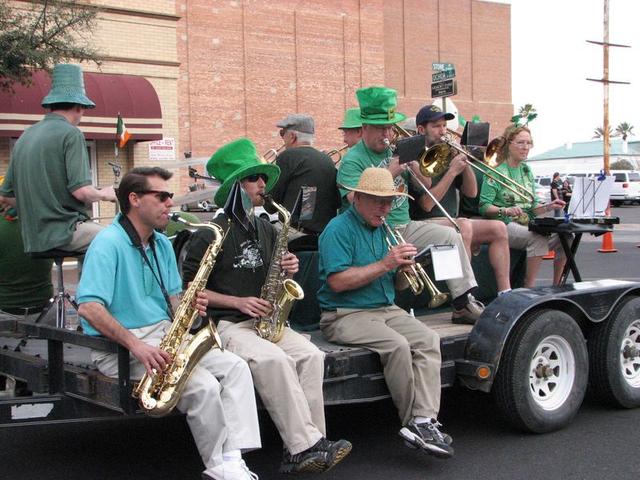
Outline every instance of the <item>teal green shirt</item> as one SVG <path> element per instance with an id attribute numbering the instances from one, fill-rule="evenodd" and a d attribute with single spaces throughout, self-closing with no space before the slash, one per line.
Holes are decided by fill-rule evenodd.
<path id="1" fill-rule="evenodd" d="M 155 232 L 154 235 L 157 263 L 149 246 L 145 251 L 151 266 L 144 261 L 140 252 L 133 244 L 118 221 L 120 213 L 111 225 L 101 231 L 93 240 L 87 252 L 83 266 L 82 276 L 77 289 L 77 303 L 96 302 L 102 304 L 126 329 L 139 328 L 150 325 L 169 319 L 167 305 L 158 282 L 155 277 L 160 275 L 169 295 L 175 295 L 181 291 L 182 284 L 177 268 L 176 258 L 169 240 L 162 234 Z M 85 333 L 89 335 L 100 335 L 83 318 L 82 323 Z"/>
<path id="2" fill-rule="evenodd" d="M 340 186 L 356 187 L 363 172 L 366 168 L 373 167 L 387 168 L 389 164 L 392 154 L 390 148 L 381 153 L 377 153 L 371 150 L 365 145 L 363 139 L 349 150 L 342 160 L 338 171 L 337 182 Z M 409 213 L 409 206 L 408 197 L 403 196 L 399 196 L 394 199 L 391 211 L 387 217 L 387 221 L 391 227 L 408 224 L 410 220 Z M 394 180 L 396 190 L 400 192 L 407 192 L 408 184 L 408 172 L 397 176 Z M 342 205 L 341 211 L 345 211 L 349 207 L 349 202 L 346 197 L 350 191 L 345 189 L 341 189 Z"/>
<path id="3" fill-rule="evenodd" d="M 536 216 L 533 210 L 537 207 L 537 202 L 535 194 L 534 177 L 530 168 L 525 162 L 521 162 L 517 167 L 509 167 L 506 161 L 496 167 L 496 170 L 510 178 L 521 185 L 525 186 L 526 190 L 531 193 L 534 199 L 533 203 L 518 196 L 493 180 L 486 177 L 482 184 L 479 203 L 479 211 L 484 217 L 489 206 L 493 205 L 499 207 L 511 207 L 516 206 L 521 208 L 528 214 L 530 219 Z M 506 224 L 513 220 L 509 217 L 501 218 Z"/>
<path id="4" fill-rule="evenodd" d="M 52 295 L 51 269 L 53 261 L 48 259 L 33 259 L 28 255 L 24 253 L 20 229 L 20 219 L 8 220 L 0 215 L 0 310 L 8 310 L 17 311 L 24 308 L 39 309 L 45 306 Z"/>
<path id="5" fill-rule="evenodd" d="M 25 252 L 40 252 L 66 245 L 70 242 L 77 222 L 87 220 L 86 206 L 72 195 L 73 191 L 91 184 L 90 166 L 84 134 L 59 114 L 48 113 L 44 119 L 27 129 L 16 142 L 4 182 L 0 188 L 0 195 L 16 198 L 17 208 L 20 217 Z"/>
<path id="6" fill-rule="evenodd" d="M 395 271 L 389 272 L 373 280 L 368 284 L 357 289 L 343 292 L 335 292 L 330 289 L 327 280 L 329 275 L 343 271 L 353 266 L 360 267 L 374 263 L 384 258 L 388 250 L 384 229 L 370 227 L 357 212 L 352 205 L 343 213 L 331 220 L 319 238 L 319 273 L 321 284 L 318 294 L 318 300 L 322 310 L 335 310 L 339 308 L 371 309 L 391 305 L 395 300 L 394 277 Z"/>

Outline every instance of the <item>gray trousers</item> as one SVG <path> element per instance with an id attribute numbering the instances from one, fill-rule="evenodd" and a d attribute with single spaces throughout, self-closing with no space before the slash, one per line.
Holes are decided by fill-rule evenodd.
<path id="1" fill-rule="evenodd" d="M 250 319 L 239 323 L 219 321 L 218 330 L 227 349 L 235 353 L 247 361 L 253 376 L 255 387 L 280 434 L 284 444 L 291 454 L 295 454 L 305 450 L 312 446 L 326 434 L 323 397 L 324 353 L 302 335 L 287 327 L 280 341 L 276 343 L 260 338 L 253 327 L 254 321 Z"/>
<path id="2" fill-rule="evenodd" d="M 440 371 L 441 363 L 440 343 L 438 334 L 395 305 L 385 307 L 365 310 L 340 308 L 335 311 L 324 311 L 321 316 L 320 329 L 327 340 L 337 343 L 363 347 L 379 354 L 383 367 L 385 380 L 403 425 L 407 424 L 414 416 L 437 418 L 440 405 L 441 383 Z"/>
<path id="3" fill-rule="evenodd" d="M 193 370 L 177 405 L 178 410 L 187 415 L 187 421 L 204 464 L 208 469 L 223 463 L 223 452 L 234 450 L 247 450 L 261 447 L 254 389 L 249 368 L 243 360 L 229 351 L 222 352 L 217 348 L 204 355 Z M 129 330 L 135 335 L 149 345 L 158 346 L 166 331 L 170 326 L 170 322 L 163 321 L 151 326 Z M 117 377 L 117 355 L 94 350 L 92 354 L 92 359 L 100 372 L 107 376 Z M 132 355 L 130 365 L 131 379 L 140 379 L 146 370 Z"/>
<path id="4" fill-rule="evenodd" d="M 462 295 L 472 288 L 477 286 L 472 268 L 461 235 L 456 232 L 454 228 L 447 226 L 426 221 L 412 221 L 405 226 L 400 228 L 401 233 L 406 241 L 414 245 L 419 251 L 431 244 L 436 245 L 455 245 L 458 249 L 463 275 L 461 278 L 446 280 L 447 286 L 451 294 L 452 300 Z"/>

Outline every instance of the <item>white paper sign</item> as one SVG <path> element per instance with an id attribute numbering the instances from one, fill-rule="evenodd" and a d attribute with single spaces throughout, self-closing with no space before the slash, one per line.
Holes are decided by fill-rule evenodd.
<path id="1" fill-rule="evenodd" d="M 592 218 L 606 215 L 610 195 L 614 182 L 614 176 L 608 176 L 604 180 L 600 180 L 596 177 L 576 177 L 573 187 L 573 192 L 568 211 L 574 218 Z"/>
<path id="2" fill-rule="evenodd" d="M 163 138 L 165 139 L 153 141 L 149 143 L 149 161 L 155 163 L 155 162 L 170 161 L 176 161 L 175 151 L 176 153 L 175 139 L 171 138 Z"/>
<path id="3" fill-rule="evenodd" d="M 446 280 L 460 278 L 463 276 L 461 263 L 459 253 L 457 246 L 443 245 L 444 246 L 439 245 L 431 247 L 431 254 L 434 272 L 436 280 Z"/>

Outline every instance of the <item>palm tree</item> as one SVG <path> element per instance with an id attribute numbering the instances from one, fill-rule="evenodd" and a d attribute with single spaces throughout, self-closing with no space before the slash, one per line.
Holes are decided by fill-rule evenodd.
<path id="1" fill-rule="evenodd" d="M 601 127 L 597 127 L 594 131 L 593 139 L 603 139 L 604 137 L 604 129 Z M 613 132 L 612 128 L 609 125 L 608 131 L 609 129 L 609 136 L 610 138 L 618 136 L 618 134 Z"/>
<path id="2" fill-rule="evenodd" d="M 621 136 L 623 141 L 627 141 L 628 136 L 632 136 L 634 135 L 633 130 L 634 127 L 627 122 L 621 122 L 616 128 L 616 135 Z"/>

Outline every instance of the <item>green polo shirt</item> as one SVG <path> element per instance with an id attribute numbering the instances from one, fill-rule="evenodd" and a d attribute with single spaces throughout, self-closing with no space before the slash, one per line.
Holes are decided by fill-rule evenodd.
<path id="1" fill-rule="evenodd" d="M 45 306 L 52 295 L 51 269 L 53 261 L 48 259 L 33 259 L 23 251 L 23 244 L 20 232 L 20 219 L 8 220 L 0 214 L 0 310 L 18 313 L 21 309 L 26 308 L 37 310 Z"/>
<path id="2" fill-rule="evenodd" d="M 526 163 L 522 162 L 516 167 L 510 167 L 506 161 L 496 167 L 497 171 L 505 175 L 526 188 L 526 190 L 532 193 L 534 200 L 532 203 L 515 194 L 492 179 L 485 178 L 482 184 L 479 202 L 479 211 L 484 216 L 489 206 L 505 207 L 506 208 L 516 206 L 521 208 L 528 214 L 530 219 L 536 216 L 533 211 L 537 205 L 537 200 L 535 194 L 534 181 L 534 177 L 530 168 Z M 509 216 L 501 219 L 506 223 L 510 223 L 512 220 Z"/>
<path id="3" fill-rule="evenodd" d="M 395 299 L 394 278 L 395 272 L 391 271 L 373 280 L 368 284 L 357 289 L 343 292 L 334 292 L 328 287 L 327 279 L 330 274 L 344 271 L 353 266 L 360 267 L 374 263 L 384 258 L 388 250 L 383 228 L 373 228 L 366 223 L 352 205 L 343 213 L 331 220 L 319 238 L 319 273 L 321 286 L 318 292 L 318 300 L 322 310 L 335 310 L 339 308 L 373 309 L 393 304 Z"/>
<path id="4" fill-rule="evenodd" d="M 368 148 L 362 139 L 348 151 L 341 161 L 337 177 L 337 183 L 341 186 L 356 187 L 363 172 L 366 168 L 373 167 L 387 168 L 389 164 L 392 154 L 390 148 L 381 153 L 377 153 Z M 387 221 L 392 227 L 408 224 L 410 220 L 409 213 L 409 206 L 408 197 L 403 196 L 399 196 L 394 199 L 391 211 L 387 217 Z M 396 190 L 400 192 L 407 192 L 408 186 L 408 174 L 406 172 L 394 178 Z M 350 191 L 342 188 L 340 192 L 342 199 L 342 212 L 350 205 L 346 197 Z"/>
<path id="5" fill-rule="evenodd" d="M 10 164 L 4 182 L 0 188 L 0 195 L 16 198 L 18 212 L 21 219 L 22 234 L 25 252 L 40 252 L 66 245 L 70 242 L 77 222 L 87 220 L 86 206 L 72 195 L 73 191 L 91 184 L 90 165 L 84 136 L 80 130 L 59 114 L 49 113 L 44 119 L 27 129 L 17 141 L 12 152 Z"/>

